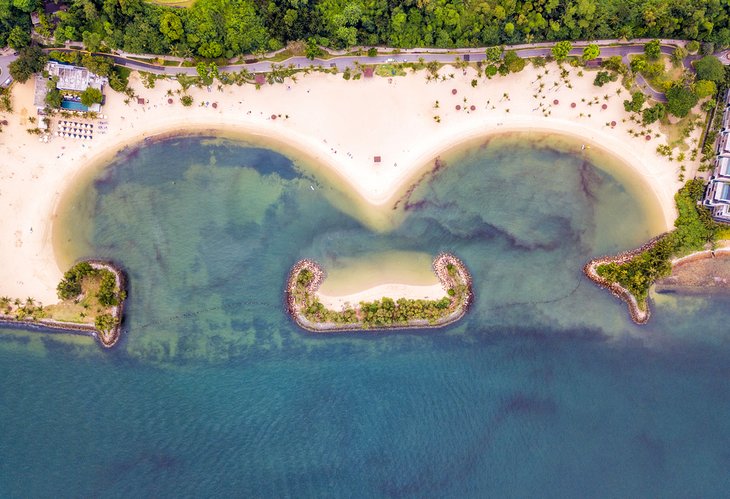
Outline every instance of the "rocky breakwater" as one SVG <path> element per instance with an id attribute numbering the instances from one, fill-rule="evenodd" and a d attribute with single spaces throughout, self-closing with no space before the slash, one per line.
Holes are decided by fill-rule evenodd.
<path id="1" fill-rule="evenodd" d="M 373 302 L 363 302 L 354 307 L 346 307 L 340 311 L 328 310 L 320 302 L 316 293 L 326 276 L 321 266 L 312 260 L 301 260 L 292 267 L 287 280 L 286 291 L 287 311 L 296 323 L 302 328 L 312 332 L 371 331 L 394 329 L 432 328 L 441 327 L 454 323 L 463 317 L 472 301 L 472 278 L 465 264 L 451 253 L 441 253 L 432 261 L 432 267 L 445 292 L 444 298 L 437 300 L 415 300 L 402 297 L 384 297 Z"/>
<path id="2" fill-rule="evenodd" d="M 649 304 L 646 301 L 640 304 L 632 293 L 617 282 L 610 281 L 598 274 L 598 269 L 601 265 L 613 263 L 620 265 L 628 262 L 635 257 L 652 248 L 666 234 L 663 234 L 652 239 L 640 247 L 632 250 L 609 256 L 605 256 L 590 260 L 583 268 L 584 274 L 599 287 L 606 289 L 612 293 L 613 295 L 626 303 L 628 307 L 630 316 L 633 322 L 640 325 L 647 323 L 651 315 Z"/>
<path id="3" fill-rule="evenodd" d="M 9 300 L 5 302 L 6 308 L 0 311 L 0 325 L 22 329 L 36 330 L 42 332 L 53 332 L 84 335 L 96 338 L 104 348 L 111 348 L 117 344 L 121 336 L 124 310 L 126 299 L 126 279 L 123 270 L 114 263 L 97 260 L 86 260 L 93 270 L 109 270 L 115 277 L 116 303 L 108 307 L 103 315 L 109 316 L 107 320 L 97 320 L 93 323 L 83 322 L 74 322 L 56 319 L 52 316 L 47 316 L 42 306 L 35 306 L 28 303 L 33 301 L 28 299 L 24 306 L 17 305 L 14 311 Z M 77 301 L 82 297 L 78 297 Z"/>

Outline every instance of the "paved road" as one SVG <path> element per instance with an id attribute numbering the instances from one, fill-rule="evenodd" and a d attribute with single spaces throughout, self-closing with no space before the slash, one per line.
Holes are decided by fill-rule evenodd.
<path id="1" fill-rule="evenodd" d="M 16 59 L 16 56 L 11 53 L 7 55 L 0 55 L 0 87 L 7 86 L 10 82 L 9 77 L 10 79 L 9 69 L 8 69 L 10 62 Z M 2 54 L 1 50 L 0 54 Z"/>
<path id="2" fill-rule="evenodd" d="M 375 57 L 343 55 L 325 59 L 317 59 L 311 60 L 301 56 L 293 57 L 281 62 L 262 61 L 245 64 L 232 64 L 220 67 L 222 72 L 234 72 L 245 69 L 252 73 L 268 72 L 272 70 L 272 66 L 282 66 L 304 68 L 312 66 L 334 67 L 343 72 L 346 68 L 355 69 L 357 64 L 382 64 L 392 62 L 426 62 L 453 63 L 458 58 L 463 59 L 468 55 L 470 62 L 485 61 L 485 48 L 449 50 L 433 49 L 406 49 L 395 55 L 379 55 Z M 151 72 L 157 74 L 175 75 L 180 73 L 193 76 L 198 74 L 196 67 L 183 67 L 161 66 L 132 59 L 126 54 L 97 54 L 114 58 L 114 62 L 134 70 Z M 601 47 L 601 57 L 621 56 L 625 63 L 629 62 L 628 55 L 643 53 L 645 40 L 641 40 L 617 45 L 615 40 L 598 42 Z M 540 43 L 538 44 L 507 47 L 515 49 L 521 57 L 544 57 L 550 55 L 553 43 Z M 636 81 L 647 90 L 656 100 L 665 101 L 664 95 L 650 87 L 639 74 Z M 571 55 L 578 56 L 582 54 L 582 50 L 589 42 L 575 42 Z M 661 51 L 670 56 L 674 49 L 673 45 L 661 45 Z M 688 64 L 697 56 L 690 56 L 684 61 Z M 54 50 L 67 51 L 75 50 L 66 48 Z M 3 62 L 3 57 L 0 57 L 0 68 Z M 0 85 L 4 81 L 0 76 Z"/>

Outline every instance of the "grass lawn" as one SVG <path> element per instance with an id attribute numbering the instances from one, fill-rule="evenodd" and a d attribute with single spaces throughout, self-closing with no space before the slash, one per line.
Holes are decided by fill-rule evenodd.
<path id="1" fill-rule="evenodd" d="M 405 76 L 406 72 L 400 65 L 388 64 L 383 64 L 376 66 L 375 74 L 382 77 Z"/>
<path id="2" fill-rule="evenodd" d="M 687 143 L 687 139 L 685 135 L 685 131 L 690 125 L 692 121 L 702 118 L 699 114 L 690 113 L 686 117 L 682 118 L 675 124 L 670 123 L 667 117 L 663 118 L 660 123 L 660 130 L 667 135 L 668 145 L 672 148 L 677 148 L 681 151 L 688 151 L 691 145 Z"/>
<path id="3" fill-rule="evenodd" d="M 96 315 L 108 311 L 107 307 L 100 305 L 96 297 L 98 291 L 100 286 L 101 276 L 86 276 L 82 282 L 82 298 L 78 303 L 73 300 L 64 300 L 56 304 L 45 307 L 46 317 L 65 322 L 82 323 L 86 323 L 93 324 L 95 319 Z"/>
<path id="4" fill-rule="evenodd" d="M 652 88 L 660 92 L 665 92 L 672 83 L 681 79 L 684 68 L 681 63 L 677 66 L 673 65 L 670 57 L 663 54 L 658 61 L 648 61 L 649 64 L 663 63 L 664 71 L 659 74 L 650 74 L 646 71 L 640 72 Z M 638 55 L 629 55 L 630 61 Z"/>

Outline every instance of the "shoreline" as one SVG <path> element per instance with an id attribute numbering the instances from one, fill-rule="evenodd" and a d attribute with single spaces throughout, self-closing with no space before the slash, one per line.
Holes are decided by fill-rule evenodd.
<path id="1" fill-rule="evenodd" d="M 638 255 L 654 246 L 665 234 L 661 234 L 653 238 L 641 246 L 632 250 L 625 251 L 615 255 L 599 257 L 592 259 L 584 265 L 583 270 L 584 275 L 591 281 L 600 288 L 607 289 L 614 296 L 622 301 L 627 305 L 630 317 L 635 324 L 639 325 L 643 325 L 647 323 L 651 315 L 650 304 L 648 299 L 644 302 L 645 308 L 641 308 L 635 296 L 625 288 L 616 282 L 611 282 L 600 276 L 597 272 L 598 266 L 609 263 L 623 264 Z"/>
<path id="2" fill-rule="evenodd" d="M 112 316 L 117 320 L 116 325 L 110 330 L 105 332 L 98 329 L 94 324 L 70 322 L 44 318 L 36 319 L 32 318 L 24 319 L 18 319 L 0 312 L 0 328 L 17 328 L 46 333 L 73 334 L 94 337 L 104 349 L 115 347 L 121 337 L 126 299 L 125 296 L 117 305 L 110 307 Z M 84 260 L 94 268 L 108 270 L 114 274 L 117 289 L 126 295 L 126 277 L 122 268 L 112 262 L 97 260 Z"/>
<path id="3" fill-rule="evenodd" d="M 109 94 L 104 111 L 110 123 L 110 132 L 84 144 L 55 137 L 49 144 L 35 144 L 36 138 L 24 132 L 31 109 L 32 85 L 19 86 L 14 93 L 15 114 L 2 136 L 7 139 L 0 148 L 9 160 L 0 170 L 0 208 L 9 217 L 0 223 L 0 232 L 6 241 L 16 240 L 0 252 L 0 257 L 9 264 L 0 269 L 0 292 L 17 296 L 30 295 L 47 302 L 55 294 L 53 285 L 61 275 L 54 231 L 60 229 L 55 222 L 71 189 L 126 148 L 171 136 L 208 134 L 255 143 L 259 141 L 292 158 L 301 159 L 310 173 L 328 179 L 337 192 L 324 194 L 340 209 L 363 220 L 375 230 L 389 230 L 396 222 L 391 205 L 440 157 L 475 140 L 512 132 L 567 136 L 612 154 L 639 181 L 647 185 L 655 204 L 662 208 L 663 225 L 670 226 L 675 215 L 673 198 L 678 182 L 673 171 L 652 151 L 656 144 L 627 136 L 620 118 L 625 112 L 615 96 L 607 112 L 593 108 L 594 118 L 568 119 L 587 104 L 571 110 L 568 103 L 577 96 L 608 92 L 612 89 L 593 87 L 589 77 L 575 79 L 576 90 L 558 89 L 549 98 L 560 97 L 564 104 L 553 107 L 548 118 L 532 109 L 529 100 L 498 102 L 498 91 L 533 84 L 536 67 L 472 88 L 468 81 L 476 74 L 471 67 L 451 80 L 426 84 L 423 71 L 403 77 L 345 81 L 338 75 L 304 75 L 295 83 L 263 86 L 261 90 L 225 86 L 223 93 L 192 89 L 196 103 L 207 98 L 220 104 L 216 107 L 183 108 L 177 101 L 168 106 L 166 90 L 176 89 L 177 83 L 159 79 L 154 89 L 143 89 L 136 75 L 129 81 L 146 100 L 145 106 L 124 104 L 121 94 Z M 480 107 L 474 111 L 448 109 L 447 99 L 457 102 L 473 99 Z M 337 111 L 340 100 L 351 107 L 345 117 Z M 319 105 L 327 97 L 333 111 L 322 112 Z M 398 105 L 398 119 L 393 119 L 385 111 Z M 373 163 L 373 153 L 383 155 L 383 163 Z M 440 114 L 444 123 L 435 123 L 430 114 Z M 615 130 L 605 124 L 610 119 L 619 122 Z M 432 109 L 440 98 L 445 103 L 440 110 Z M 445 74 L 454 68 L 446 66 L 440 71 Z M 452 87 L 461 93 L 452 97 Z"/>
<path id="4" fill-rule="evenodd" d="M 409 319 L 404 322 L 396 322 L 385 324 L 368 324 L 362 317 L 362 307 L 356 304 L 352 311 L 357 320 L 350 322 L 315 322 L 309 319 L 303 311 L 309 296 L 313 294 L 315 301 L 319 301 L 318 290 L 326 278 L 326 271 L 314 260 L 304 259 L 297 262 L 291 269 L 287 278 L 285 297 L 287 313 L 299 327 L 313 333 L 360 332 L 403 330 L 408 329 L 432 329 L 445 327 L 459 321 L 466 313 L 473 300 L 472 278 L 466 266 L 459 258 L 449 253 L 441 253 L 432 261 L 432 268 L 443 291 L 442 299 L 449 300 L 449 296 L 453 296 L 446 315 L 433 320 L 425 319 Z M 410 294 L 415 286 L 400 288 L 401 294 L 394 296 L 390 295 L 377 297 L 380 299 L 390 299 L 396 302 L 401 299 L 412 300 L 420 299 Z M 301 276 L 303 271 L 310 271 L 311 279 L 301 287 Z M 461 287 L 465 288 L 455 294 L 446 292 Z M 376 287 L 356 294 L 367 293 Z M 299 303 L 302 298 L 306 303 Z M 453 268 L 454 276 L 451 275 Z"/>

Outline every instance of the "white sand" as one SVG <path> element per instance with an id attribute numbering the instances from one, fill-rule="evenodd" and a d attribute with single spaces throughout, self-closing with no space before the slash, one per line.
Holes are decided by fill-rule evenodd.
<path id="1" fill-rule="evenodd" d="M 443 67 L 442 74 L 455 73 L 455 78 L 427 84 L 425 71 L 404 77 L 363 79 L 345 82 L 340 75 L 297 75 L 297 81 L 256 89 L 252 86 L 226 87 L 222 90 L 190 89 L 195 102 L 191 108 L 182 107 L 176 94 L 172 105 L 168 105 L 166 91 L 179 89 L 176 82 L 158 81 L 155 89 L 145 89 L 135 77 L 131 82 L 138 94 L 148 100 L 148 105 L 124 104 L 124 96 L 107 89 L 107 103 L 102 112 L 108 116 L 109 132 L 84 142 L 55 137 L 47 144 L 39 143 L 37 136 L 27 134 L 28 116 L 36 116 L 32 106 L 33 82 L 13 88 L 14 114 L 0 117 L 11 121 L 0 136 L 0 294 L 23 298 L 29 295 L 46 303 L 56 302 L 55 287 L 61 275 L 52 247 L 52 227 L 60 197 L 86 167 L 97 164 L 124 146 L 159 133 L 177 130 L 223 129 L 277 140 L 302 151 L 346 180 L 366 203 L 383 207 L 423 167 L 443 151 L 465 141 L 491 133 L 512 130 L 555 131 L 580 137 L 587 144 L 607 149 L 630 166 L 656 196 L 668 229 L 675 218 L 673 195 L 681 185 L 677 180 L 679 166 L 655 154 L 656 145 L 666 142 L 664 138 L 632 138 L 625 131 L 638 125 L 621 122 L 626 116 L 622 103 L 628 92 L 616 96 L 617 83 L 599 88 L 591 85 L 595 72 L 586 72 L 586 77 L 573 77 L 573 90 L 552 83 L 560 80 L 557 66 L 549 65 L 550 73 L 543 76 L 545 100 L 534 99 L 539 83 L 535 76 L 544 70 L 530 67 L 521 73 L 487 81 L 482 77 L 476 89 L 469 85 L 475 72 Z M 538 101 L 551 108 L 551 117 L 543 117 Z M 476 106 L 476 111 L 455 111 L 455 105 Z M 607 111 L 600 110 L 604 93 L 610 96 Z M 599 105 L 586 105 L 594 95 L 602 97 Z M 218 103 L 218 108 L 198 106 L 205 101 Z M 415 288 L 403 288 L 401 292 L 420 294 Z M 689 179 L 695 166 L 686 161 Z M 618 124 L 614 130 L 605 124 L 614 119 Z M 375 155 L 383 157 L 380 164 L 372 162 Z M 510 92 L 510 100 L 503 99 L 503 92 Z M 554 99 L 560 99 L 560 105 L 551 106 Z M 432 117 L 440 115 L 440 125 Z M 441 105 L 434 109 L 436 99 Z"/>
<path id="2" fill-rule="evenodd" d="M 446 292 L 441 284 L 427 285 L 409 285 L 393 283 L 383 284 L 352 294 L 337 296 L 323 294 L 320 292 L 316 293 L 322 304 L 326 307 L 332 310 L 341 310 L 346 303 L 351 306 L 355 306 L 363 301 L 368 302 L 380 299 L 386 297 L 397 299 L 403 297 L 414 299 L 438 300 L 446 296 Z"/>

